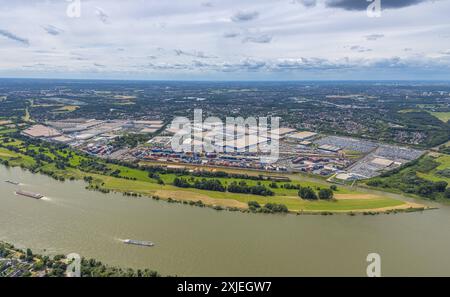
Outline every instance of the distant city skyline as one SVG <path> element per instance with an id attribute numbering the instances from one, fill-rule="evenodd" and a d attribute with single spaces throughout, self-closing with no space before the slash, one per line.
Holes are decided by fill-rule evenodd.
<path id="1" fill-rule="evenodd" d="M 12 1 L 0 0 L 0 77 L 35 78 L 148 80 L 404 80 L 450 80 L 450 74 L 450 0 L 381 0 L 383 10 L 380 18 L 367 17 L 366 8 L 370 3 L 365 0 L 239 0 L 199 0 L 147 1 L 81 0 L 80 17 L 69 17 L 66 9 L 76 1 L 54 0 L 24 0 Z"/>

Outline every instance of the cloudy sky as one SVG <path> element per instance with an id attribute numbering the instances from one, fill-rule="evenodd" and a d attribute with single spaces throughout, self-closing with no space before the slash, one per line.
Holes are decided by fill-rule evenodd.
<path id="1" fill-rule="evenodd" d="M 366 9 L 369 3 L 365 0 L 169 0 L 29 0 L 0 0 L 0 77 L 100 78 L 113 79 L 282 80 L 353 79 L 450 79 L 450 0 L 381 0 L 381 17 L 368 17 Z M 66 10 L 75 1 L 81 1 L 81 16 L 73 17 L 77 10 Z"/>

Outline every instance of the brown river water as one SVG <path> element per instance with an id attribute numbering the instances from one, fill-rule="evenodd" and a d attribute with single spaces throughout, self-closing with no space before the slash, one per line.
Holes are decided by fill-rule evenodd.
<path id="1" fill-rule="evenodd" d="M 105 194 L 85 190 L 84 182 L 59 182 L 42 175 L 36 175 L 18 168 L 6 168 L 0 165 L 0 240 L 12 243 L 21 248 L 29 247 L 35 252 L 51 254 L 66 254 L 74 252 L 86 257 L 98 259 L 108 264 L 125 267 L 154 269 L 164 275 L 197 276 L 365 276 L 367 264 L 366 258 L 369 253 L 380 253 L 382 276 L 450 276 L 450 206 L 436 205 L 440 209 L 422 212 L 371 216 L 357 215 L 312 216 L 247 214 L 236 212 L 218 211 L 154 200 L 145 197 L 131 198 L 116 194 Z M 157 244 L 151 248 L 123 244 L 120 240 L 127 238 L 151 241 Z M 40 200 L 14 195 L 16 189 L 40 193 L 47 197 Z M 19 181 L 20 186 L 4 183 L 5 180 Z"/>

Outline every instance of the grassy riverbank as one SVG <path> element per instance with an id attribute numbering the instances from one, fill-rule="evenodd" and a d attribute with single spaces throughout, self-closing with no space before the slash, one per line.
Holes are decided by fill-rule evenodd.
<path id="1" fill-rule="evenodd" d="M 143 167 L 136 164 L 114 164 L 76 152 L 68 148 L 18 137 L 0 136 L 0 161 L 7 166 L 19 166 L 33 172 L 46 174 L 60 180 L 86 180 L 89 184 L 88 188 L 105 192 L 113 191 L 123 193 L 127 195 L 142 195 L 165 200 L 214 207 L 220 209 L 249 210 L 248 202 L 256 202 L 262 206 L 271 204 L 284 205 L 291 212 L 345 212 L 375 212 L 422 210 L 424 206 L 394 199 L 383 195 L 366 193 L 362 190 L 339 187 L 333 191 L 334 199 L 328 200 L 305 200 L 298 197 L 298 187 L 308 187 L 317 192 L 321 189 L 328 189 L 331 185 L 320 179 L 303 178 L 299 175 L 288 175 L 291 181 L 281 181 L 277 182 L 254 178 L 262 173 L 251 175 L 244 171 L 233 169 L 235 175 L 224 177 L 194 176 L 190 171 L 173 172 L 164 170 L 161 166 L 156 173 L 149 167 Z M 244 182 L 249 187 L 260 186 L 270 190 L 273 194 L 265 196 L 250 194 L 234 193 L 227 191 L 213 191 L 194 188 L 181 188 L 173 185 L 176 178 L 189 179 L 193 182 L 197 180 L 216 180 L 226 187 L 232 184 Z"/>

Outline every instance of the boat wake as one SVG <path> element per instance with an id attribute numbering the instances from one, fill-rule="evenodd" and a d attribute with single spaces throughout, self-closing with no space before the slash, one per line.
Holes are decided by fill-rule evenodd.
<path id="1" fill-rule="evenodd" d="M 17 182 L 9 180 L 6 180 L 5 183 L 16 186 L 23 186 L 24 184 Z"/>
<path id="2" fill-rule="evenodd" d="M 15 190 L 15 194 L 19 196 L 22 196 L 35 199 L 38 200 L 42 199 L 44 196 L 38 193 L 29 192 L 21 190 L 17 190 L 16 192 Z"/>

